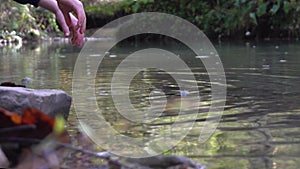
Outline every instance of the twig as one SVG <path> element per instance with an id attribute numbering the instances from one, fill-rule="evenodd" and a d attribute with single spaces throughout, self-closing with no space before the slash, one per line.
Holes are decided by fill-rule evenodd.
<path id="1" fill-rule="evenodd" d="M 30 129 L 36 129 L 36 125 L 21 125 L 19 126 L 10 127 L 2 128 L 0 130 L 0 134 L 3 133 L 9 132 L 20 131 Z"/>
<path id="2" fill-rule="evenodd" d="M 51 141 L 56 145 L 64 147 L 74 151 L 81 152 L 88 155 L 103 159 L 110 163 L 111 163 L 115 165 L 124 167 L 129 169 L 133 169 L 132 168 L 124 164 L 121 164 L 118 160 L 114 160 L 108 155 L 102 155 L 99 153 L 97 153 L 87 150 L 72 146 L 72 145 L 55 141 Z M 27 143 L 38 144 L 42 142 L 44 140 L 28 138 L 12 137 L 8 137 L 6 138 L 0 137 L 0 143 L 3 142 L 8 142 Z"/>
<path id="3" fill-rule="evenodd" d="M 41 142 L 43 140 L 35 139 L 22 138 L 18 137 L 0 137 L 0 142 L 10 142 L 25 143 L 23 142 L 28 143 L 37 144 Z"/>

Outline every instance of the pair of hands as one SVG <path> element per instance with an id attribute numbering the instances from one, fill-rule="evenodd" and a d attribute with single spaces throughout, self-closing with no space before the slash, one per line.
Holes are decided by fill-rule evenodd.
<path id="1" fill-rule="evenodd" d="M 61 27 L 66 37 L 72 36 L 71 41 L 73 45 L 82 46 L 82 45 L 84 41 L 84 34 L 86 30 L 86 17 L 82 3 L 78 0 L 40 0 L 39 5 L 40 6 L 51 11 L 52 12 L 56 15 L 57 20 Z"/>

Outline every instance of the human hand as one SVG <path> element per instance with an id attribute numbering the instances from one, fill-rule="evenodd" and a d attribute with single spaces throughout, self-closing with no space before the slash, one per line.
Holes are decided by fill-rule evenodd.
<path id="1" fill-rule="evenodd" d="M 72 25 L 73 26 L 71 15 L 71 13 L 74 13 L 77 19 L 77 24 L 76 22 L 75 27 L 76 31 L 78 28 L 80 32 L 83 35 L 86 29 L 86 17 L 83 5 L 79 0 L 57 0 L 58 5 L 62 12 L 64 16 L 66 22 L 69 27 Z M 66 36 L 68 36 L 67 32 L 65 32 Z"/>
<path id="2" fill-rule="evenodd" d="M 71 41 L 73 45 L 82 46 L 84 41 L 84 33 L 82 33 L 81 34 L 80 29 L 77 28 L 76 25 L 78 23 L 78 19 L 72 14 L 70 16 L 72 24 L 72 26 L 70 26 L 71 31 L 72 33 L 72 37 Z"/>
<path id="3" fill-rule="evenodd" d="M 72 32 L 72 36 L 71 41 L 73 45 L 82 46 L 84 39 L 84 34 L 86 27 L 86 19 L 83 7 L 80 1 L 76 0 L 57 0 L 61 2 L 62 9 L 58 6 L 58 2 L 55 0 L 40 0 L 39 5 L 40 6 L 54 13 L 58 22 L 62 29 L 65 35 L 65 36 L 69 37 Z M 78 20 L 71 12 L 66 12 L 68 11 L 72 11 L 72 9 L 74 9 L 74 13 L 78 16 Z M 67 4 L 66 6 L 63 4 Z M 76 4 L 78 5 L 73 5 Z"/>

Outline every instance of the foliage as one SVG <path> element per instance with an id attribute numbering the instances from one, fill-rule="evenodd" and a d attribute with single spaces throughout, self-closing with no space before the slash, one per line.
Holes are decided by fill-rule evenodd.
<path id="1" fill-rule="evenodd" d="M 271 37 L 299 37 L 300 13 L 300 2 L 293 0 L 200 0 L 163 0 L 165 1 L 157 0 L 83 0 L 88 19 L 88 27 L 99 27 L 116 18 L 133 13 L 151 11 L 169 13 L 183 18 L 193 23 L 206 33 L 209 37 L 233 37 L 242 38 L 247 31 L 252 35 L 262 38 Z M 2 0 L 0 11 L 0 29 L 3 34 L 9 35 L 11 31 L 16 31 L 19 36 L 27 36 L 31 33 L 38 31 L 43 37 L 50 33 L 60 31 L 56 23 L 55 16 L 51 13 L 41 8 L 36 8 L 29 5 L 21 5 L 12 1 Z"/>
<path id="2" fill-rule="evenodd" d="M 177 15 L 188 20 L 196 25 L 208 34 L 211 33 L 218 35 L 232 36 L 239 32 L 253 31 L 258 32 L 257 28 L 261 29 L 279 31 L 286 31 L 289 33 L 296 34 L 299 26 L 299 19 L 298 17 L 300 6 L 295 0 L 287 1 L 289 0 L 270 0 L 266 1 L 262 0 L 209 0 L 199 1 L 195 0 L 187 1 L 181 1 L 171 0 L 167 1 L 151 0 L 140 0 L 132 6 L 132 12 L 155 11 L 164 12 Z"/>
<path id="3" fill-rule="evenodd" d="M 127 3 L 130 1 L 125 1 L 117 2 L 111 1 L 103 3 L 97 5 L 97 2 L 93 2 L 93 3 L 90 1 L 85 2 L 85 1 L 83 2 L 85 6 L 85 10 L 88 15 L 90 14 L 95 15 L 97 13 L 99 13 L 103 15 L 114 15 L 119 11 L 120 11 L 125 8 L 129 8 L 130 3 Z"/>
<path id="4" fill-rule="evenodd" d="M 46 37 L 48 35 L 45 33 L 56 32 L 59 30 L 54 16 L 53 14 L 41 8 L 36 8 L 32 6 L 28 5 L 22 5 L 15 2 L 6 0 L 2 0 L 0 10 L 0 19 L 1 21 L 0 28 L 2 35 L 0 35 L 0 39 L 5 38 L 5 36 L 10 34 L 10 32 L 16 32 L 19 36 L 23 37 L 32 38 L 32 36 Z"/>
<path id="5" fill-rule="evenodd" d="M 294 0 L 201 0 L 203 1 L 195 0 L 167 0 L 163 1 L 159 0 L 125 0 L 121 1 L 97 4 L 97 0 L 93 0 L 93 7 L 86 3 L 86 7 L 88 15 L 92 15 L 95 13 L 102 13 L 106 15 L 111 15 L 123 13 L 123 15 L 133 13 L 151 11 L 169 13 L 186 19 L 196 25 L 207 34 L 215 37 L 228 36 L 233 37 L 238 35 L 243 36 L 247 32 L 256 34 L 260 37 L 270 37 L 274 36 L 285 37 L 299 37 L 299 26 L 300 22 L 299 18 L 300 8 L 300 3 Z"/>

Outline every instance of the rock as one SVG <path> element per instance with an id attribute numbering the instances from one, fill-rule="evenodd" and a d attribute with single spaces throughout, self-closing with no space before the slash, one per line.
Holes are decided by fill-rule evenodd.
<path id="1" fill-rule="evenodd" d="M 183 168 L 190 169 L 205 169 L 206 167 L 205 165 L 198 163 L 186 157 L 179 156 L 173 155 L 157 155 L 159 156 L 155 156 L 146 158 L 130 158 L 126 160 L 128 162 L 132 164 L 139 164 L 137 165 L 140 166 L 135 168 L 148 169 L 179 169 Z"/>
<path id="2" fill-rule="evenodd" d="M 28 86 L 32 81 L 32 79 L 28 77 L 24 77 L 21 81 L 21 84 L 24 86 Z"/>
<path id="3" fill-rule="evenodd" d="M 38 109 L 49 115 L 53 117 L 58 114 L 62 114 L 66 120 L 68 116 L 71 104 L 71 97 L 62 90 L 46 89 L 31 89 L 19 87 L 4 87 L 0 86 L 0 107 L 1 107 L 9 111 L 21 114 L 22 110 L 29 107 Z"/>

